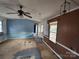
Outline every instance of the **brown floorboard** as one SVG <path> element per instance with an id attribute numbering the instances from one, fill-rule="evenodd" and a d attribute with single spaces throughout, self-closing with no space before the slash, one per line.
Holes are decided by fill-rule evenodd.
<path id="1" fill-rule="evenodd" d="M 37 43 L 37 45 L 41 52 L 42 59 L 58 59 L 56 55 L 43 43 Z"/>

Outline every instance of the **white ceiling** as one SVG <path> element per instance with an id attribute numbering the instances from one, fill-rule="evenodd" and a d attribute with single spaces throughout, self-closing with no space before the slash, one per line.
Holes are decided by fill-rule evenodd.
<path id="1" fill-rule="evenodd" d="M 11 15 L 5 14 L 9 12 L 14 12 L 18 10 L 19 8 L 18 9 L 18 4 L 20 1 L 20 5 L 21 3 L 24 7 L 23 8 L 24 11 L 30 12 L 32 17 L 33 17 L 31 20 L 39 21 L 50 18 L 54 16 L 55 16 L 60 13 L 60 5 L 65 1 L 63 0 L 19 0 L 19 1 L 18 3 L 18 0 L 0 0 L 0 15 L 8 18 L 12 18 L 19 19 L 17 18 L 28 19 L 30 18 L 26 17 L 19 17 L 18 15 L 14 15 L 10 14 Z M 76 8 L 79 6 L 79 0 L 71 0 L 73 1 L 69 0 L 67 1 L 71 2 L 71 6 L 70 4 L 71 9 Z M 14 10 L 13 11 L 13 9 L 14 9 Z"/>

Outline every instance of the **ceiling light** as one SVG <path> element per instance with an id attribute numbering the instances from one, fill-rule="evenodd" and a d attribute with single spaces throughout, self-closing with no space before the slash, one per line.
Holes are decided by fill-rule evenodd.
<path id="1" fill-rule="evenodd" d="M 70 11 L 70 2 L 69 2 L 66 0 L 64 2 L 60 7 L 60 15 L 63 14 L 64 14 Z"/>

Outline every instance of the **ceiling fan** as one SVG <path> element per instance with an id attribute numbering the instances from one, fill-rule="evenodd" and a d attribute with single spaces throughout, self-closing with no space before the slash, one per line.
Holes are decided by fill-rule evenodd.
<path id="1" fill-rule="evenodd" d="M 23 15 L 28 17 L 31 18 L 33 17 L 29 15 L 31 14 L 31 13 L 23 11 L 22 8 L 23 10 L 23 5 L 19 5 L 19 8 L 16 13 L 10 12 L 6 14 L 18 14 L 18 16 L 23 16 Z"/>

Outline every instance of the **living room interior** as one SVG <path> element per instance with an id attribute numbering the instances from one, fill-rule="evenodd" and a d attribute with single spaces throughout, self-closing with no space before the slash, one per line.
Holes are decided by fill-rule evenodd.
<path id="1" fill-rule="evenodd" d="M 0 59 L 79 59 L 79 27 L 79 1 L 77 0 L 0 0 Z"/>

